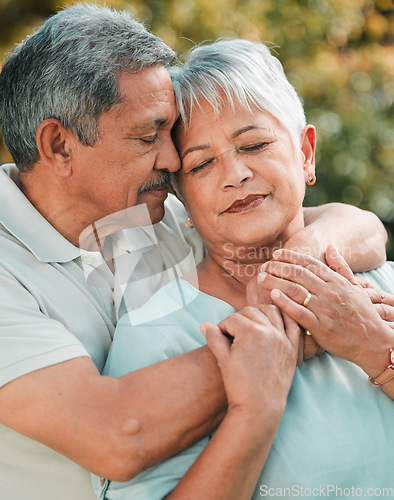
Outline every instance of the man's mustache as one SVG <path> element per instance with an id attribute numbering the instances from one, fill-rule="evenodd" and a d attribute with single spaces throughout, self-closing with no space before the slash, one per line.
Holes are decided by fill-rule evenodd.
<path id="1" fill-rule="evenodd" d="M 144 186 L 140 188 L 140 193 L 151 190 L 152 189 L 157 189 L 162 187 L 169 183 L 169 182 L 171 178 L 171 174 L 168 172 L 164 172 L 160 177 L 152 179 L 149 180 Z"/>

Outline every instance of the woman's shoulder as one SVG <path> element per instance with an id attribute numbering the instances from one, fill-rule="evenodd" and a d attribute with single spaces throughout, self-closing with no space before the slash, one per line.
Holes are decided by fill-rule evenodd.
<path id="1" fill-rule="evenodd" d="M 124 314 L 118 322 L 108 358 L 103 373 L 117 377 L 129 372 L 200 347 L 205 344 L 205 339 L 200 331 L 200 324 L 205 321 L 217 323 L 233 311 L 228 304 L 204 293 L 185 280 L 180 279 L 169 283 L 156 292 L 142 307 Z"/>
<path id="2" fill-rule="evenodd" d="M 165 322 L 174 322 L 175 319 L 181 320 L 182 316 L 193 316 L 194 319 L 201 322 L 206 321 L 221 321 L 225 316 L 234 312 L 233 308 L 225 302 L 209 295 L 199 290 L 198 284 L 194 284 L 182 279 L 177 279 L 167 284 L 157 291 L 143 306 L 136 310 L 130 311 L 119 320 L 118 325 L 122 322 L 126 321 L 130 324 L 135 325 L 156 321 Z"/>

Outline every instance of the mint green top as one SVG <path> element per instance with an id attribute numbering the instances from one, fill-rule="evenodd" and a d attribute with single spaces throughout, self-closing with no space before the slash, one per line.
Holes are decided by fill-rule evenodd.
<path id="1" fill-rule="evenodd" d="M 326 353 L 304 362 L 297 368 L 282 421 L 252 498 L 256 500 L 263 497 L 300 498 L 352 496 L 358 498 L 394 497 L 394 402 L 378 388 L 370 385 L 366 374 L 358 367 L 349 362 Z M 145 306 L 129 315 L 123 316 L 118 324 L 104 373 L 117 377 L 129 372 L 202 346 L 206 342 L 199 330 L 199 325 L 205 321 L 216 323 L 234 311 L 229 304 L 200 292 L 186 281 L 177 281 L 169 284 L 156 293 Z M 101 490 L 101 498 L 115 499 L 158 500 L 170 493 L 207 443 L 207 437 L 188 449 L 153 467 L 126 483 L 110 482 L 107 491 Z M 363 274 L 367 279 L 386 291 L 394 291 L 394 263 L 387 263 L 377 270 Z M 93 478 L 96 493 L 100 495 L 97 478 Z M 155 319 L 150 320 L 151 311 L 155 311 Z"/>

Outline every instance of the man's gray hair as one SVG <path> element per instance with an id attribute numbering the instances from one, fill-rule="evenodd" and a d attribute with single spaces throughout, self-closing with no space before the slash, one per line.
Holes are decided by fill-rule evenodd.
<path id="1" fill-rule="evenodd" d="M 169 65 L 176 54 L 159 38 L 147 31 L 143 24 L 133 19 L 127 12 L 86 4 L 77 4 L 52 16 L 34 33 L 16 47 L 4 65 L 0 77 L 0 124 L 5 142 L 20 170 L 25 171 L 32 167 L 40 157 L 36 143 L 36 132 L 40 123 L 47 118 L 56 118 L 68 129 L 75 133 L 84 145 L 94 145 L 98 137 L 98 122 L 102 114 L 121 101 L 116 77 L 123 72 L 136 72 L 156 64 Z"/>
<path id="2" fill-rule="evenodd" d="M 261 43 L 238 39 L 232 40 L 221 40 L 208 45 L 203 45 L 195 48 L 191 51 L 184 64 L 170 68 L 170 73 L 172 78 L 178 106 L 183 124 L 187 129 L 194 110 L 200 108 L 200 102 L 205 99 L 214 109 L 219 118 L 222 108 L 229 103 L 233 108 L 238 104 L 249 111 L 254 107 L 268 112 L 278 119 L 292 135 L 294 141 L 298 146 L 302 130 L 306 124 L 306 119 L 302 103 L 294 88 L 288 81 L 281 64 L 277 58 L 272 55 L 268 47 Z"/>

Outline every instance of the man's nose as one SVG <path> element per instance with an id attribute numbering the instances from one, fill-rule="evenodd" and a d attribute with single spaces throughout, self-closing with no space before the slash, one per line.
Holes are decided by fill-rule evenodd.
<path id="1" fill-rule="evenodd" d="M 155 168 L 159 170 L 167 170 L 170 172 L 176 172 L 180 167 L 180 159 L 170 134 L 168 134 L 170 136 L 166 140 L 162 139 L 160 146 L 161 146 L 157 156 L 156 161 Z"/>

